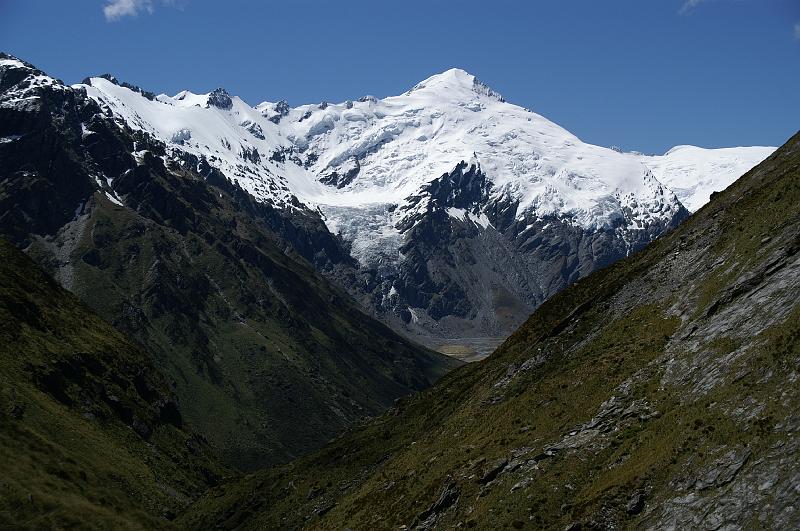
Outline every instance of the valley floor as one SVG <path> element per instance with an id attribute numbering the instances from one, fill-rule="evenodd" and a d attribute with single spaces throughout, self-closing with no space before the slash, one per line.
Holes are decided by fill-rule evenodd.
<path id="1" fill-rule="evenodd" d="M 441 339 L 432 339 L 422 343 L 438 352 L 468 363 L 482 360 L 489 356 L 508 337 L 462 337 L 464 338 Z"/>

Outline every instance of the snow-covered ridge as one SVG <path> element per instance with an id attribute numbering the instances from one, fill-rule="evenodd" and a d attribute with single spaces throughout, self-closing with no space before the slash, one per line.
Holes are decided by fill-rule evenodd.
<path id="1" fill-rule="evenodd" d="M 209 94 L 180 93 L 174 96 L 159 95 L 153 102 L 138 93 L 101 78 L 92 78 L 86 93 L 130 126 L 149 132 L 175 149 L 203 157 L 259 200 L 291 206 L 293 195 L 310 208 L 322 210 L 331 231 L 341 231 L 364 261 L 375 257 L 375 242 L 383 242 L 379 255 L 396 257 L 400 239 L 396 226 L 406 201 L 428 183 L 449 172 L 461 161 L 476 161 L 491 181 L 493 198 L 512 198 L 519 203 L 518 215 L 556 216 L 589 230 L 602 230 L 625 222 L 632 230 L 674 215 L 683 203 L 691 212 L 706 203 L 711 192 L 721 190 L 771 153 L 775 148 L 735 148 L 711 151 L 683 145 L 657 157 L 626 153 L 584 143 L 574 135 L 540 115 L 504 101 L 499 94 L 463 70 L 452 69 L 422 81 L 402 95 L 380 99 L 368 97 L 336 104 L 315 104 L 291 108 L 283 102 L 258 104 L 255 108 L 219 89 Z"/>
<path id="2" fill-rule="evenodd" d="M 661 156 L 642 157 L 645 164 L 650 167 L 655 177 L 675 192 L 679 199 L 689 211 L 693 212 L 699 209 L 708 202 L 712 193 L 726 188 L 750 169 L 775 151 L 775 147 L 744 147 L 713 149 L 705 149 L 693 146 L 676 146 Z"/>
<path id="3" fill-rule="evenodd" d="M 7 58 L 0 58 L 0 67 L 7 67 L 26 68 L 23 62 L 17 59 Z"/>
<path id="4" fill-rule="evenodd" d="M 0 53 L 0 69 L 7 70 L 20 70 L 26 75 L 14 87 L 4 91 L 0 100 L 0 107 L 9 108 L 17 108 L 21 110 L 29 109 L 38 105 L 42 90 L 65 90 L 64 85 L 58 80 L 47 75 L 30 65 L 10 56 Z"/>
<path id="5" fill-rule="evenodd" d="M 491 97 L 501 102 L 505 101 L 501 94 L 495 91 L 472 75 L 462 69 L 452 68 L 440 74 L 434 75 L 419 83 L 405 94 L 407 96 L 415 92 L 419 92 L 424 91 L 441 93 L 448 92 L 452 95 L 458 92 L 462 92 L 471 91 L 477 94 Z"/>
<path id="6" fill-rule="evenodd" d="M 304 192 L 304 179 L 311 188 L 322 188 L 299 167 L 276 156 L 275 152 L 291 149 L 292 144 L 285 139 L 275 125 L 239 98 L 229 96 L 222 88 L 209 94 L 200 95 L 185 91 L 171 97 L 162 94 L 151 100 L 134 91 L 103 78 L 91 78 L 88 85 L 79 85 L 105 109 L 110 110 L 116 118 L 133 128 L 147 132 L 165 143 L 173 153 L 181 151 L 203 158 L 259 200 L 291 208 L 293 196 Z"/>
<path id="7" fill-rule="evenodd" d="M 568 214 L 585 227 L 602 227 L 614 213 L 607 210 L 607 199 L 617 193 L 640 195 L 650 177 L 641 161 L 606 149 L 584 144 L 569 132 L 536 114 L 498 98 L 495 92 L 477 83 L 474 77 L 461 70 L 451 70 L 426 80 L 404 95 L 373 101 L 328 105 L 323 109 L 313 106 L 302 106 L 291 111 L 281 123 L 282 129 L 300 151 L 314 153 L 316 158 L 309 168 L 318 179 L 334 174 L 350 174 L 358 161 L 358 175 L 343 187 L 326 191 L 327 200 L 340 204 L 400 202 L 428 182 L 451 170 L 459 161 L 476 159 L 494 182 L 498 194 L 511 194 L 520 199 L 522 209 L 534 208 L 542 215 Z"/>

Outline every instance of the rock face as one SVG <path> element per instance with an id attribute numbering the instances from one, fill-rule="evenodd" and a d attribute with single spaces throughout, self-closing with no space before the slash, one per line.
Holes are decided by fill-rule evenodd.
<path id="1" fill-rule="evenodd" d="M 506 196 L 494 197 L 492 182 L 478 165 L 461 161 L 454 170 L 429 183 L 397 209 L 400 219 L 396 226 L 403 239 L 398 262 L 371 277 L 380 280 L 372 290 L 382 295 L 376 303 L 384 317 L 396 314 L 402 322 L 399 326 L 420 336 L 457 337 L 473 334 L 497 337 L 508 333 L 547 298 L 582 277 L 641 249 L 661 234 L 674 228 L 690 214 L 681 205 L 664 207 L 675 211 L 672 215 L 637 224 L 637 212 L 626 205 L 620 217 L 607 227 L 589 231 L 559 216 L 540 217 L 536 213 L 520 210 L 520 201 Z M 667 206 L 670 200 L 668 192 L 662 187 L 658 190 Z"/>
<path id="2" fill-rule="evenodd" d="M 233 103 L 230 96 L 224 88 L 217 88 L 209 94 L 207 102 L 208 106 L 215 107 L 224 110 L 231 110 Z"/>
<path id="3" fill-rule="evenodd" d="M 391 412 L 309 457 L 275 473 L 265 472 L 214 492 L 184 516 L 195 527 L 225 526 L 242 518 L 248 527 L 309 526 L 322 529 L 417 526 L 567 529 L 664 528 L 740 529 L 754 527 L 785 529 L 800 527 L 797 499 L 800 439 L 800 203 L 800 133 L 670 233 L 638 253 L 581 279 L 548 300 L 490 358 L 454 371 L 428 392 L 400 402 Z M 301 497 L 312 485 L 341 485 L 309 502 Z M 314 512 L 317 506 L 331 507 L 323 516 Z"/>
<path id="4" fill-rule="evenodd" d="M 68 87 L 13 57 L 0 56 L 0 234 L 17 245 L 96 312 L 148 349 L 154 363 L 174 380 L 183 418 L 211 443 L 229 464 L 245 469 L 276 463 L 317 448 L 364 417 L 380 413 L 402 395 L 425 388 L 457 363 L 412 344 L 362 312 L 344 291 L 335 287 L 317 271 L 348 267 L 353 262 L 340 240 L 328 231 L 319 214 L 287 196 L 285 205 L 260 202 L 203 157 L 187 152 L 203 135 L 192 130 L 178 147 L 115 119 L 114 112 L 86 95 L 94 86 Z M 233 102 L 218 90 L 211 101 L 219 112 Z M 187 112 L 209 112 L 185 96 Z M 263 164 L 250 145 L 246 164 Z M 91 80 L 131 94 L 128 89 L 104 79 Z M 234 127 L 254 138 L 239 120 Z M 137 95 L 146 104 L 161 104 Z"/>

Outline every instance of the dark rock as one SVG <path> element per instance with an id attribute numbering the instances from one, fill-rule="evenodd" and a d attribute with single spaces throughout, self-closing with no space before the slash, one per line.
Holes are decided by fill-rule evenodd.
<path id="1" fill-rule="evenodd" d="M 280 122 L 282 118 L 288 115 L 290 111 L 290 108 L 288 102 L 284 100 L 279 100 L 275 105 L 274 110 L 276 114 L 268 118 L 271 121 L 276 124 Z"/>
<path id="2" fill-rule="evenodd" d="M 626 506 L 626 513 L 631 516 L 639 514 L 643 510 L 645 502 L 645 496 L 640 492 L 636 492 L 629 501 Z"/>
<path id="3" fill-rule="evenodd" d="M 334 186 L 340 190 L 352 182 L 360 172 L 360 162 L 357 157 L 353 157 L 354 167 L 352 168 L 342 175 L 335 171 L 320 178 L 319 181 L 330 186 Z"/>
<path id="4" fill-rule="evenodd" d="M 479 480 L 480 485 L 485 485 L 489 483 L 495 479 L 505 468 L 508 463 L 508 459 L 503 459 L 498 461 L 497 461 L 488 468 L 484 474 Z"/>
<path id="5" fill-rule="evenodd" d="M 21 420 L 24 416 L 26 408 L 24 404 L 17 402 L 15 402 L 9 405 L 8 412 L 9 416 L 14 420 Z"/>
<path id="6" fill-rule="evenodd" d="M 319 517 L 321 517 L 328 513 L 331 510 L 336 506 L 336 503 L 332 502 L 323 505 L 315 510 L 315 514 Z"/>
<path id="7" fill-rule="evenodd" d="M 324 493 L 325 489 L 321 487 L 315 485 L 310 488 L 306 497 L 307 500 L 312 500 L 318 497 Z"/>
<path id="8" fill-rule="evenodd" d="M 415 520 L 413 527 L 417 526 L 423 528 L 427 528 L 431 527 L 432 521 L 435 517 L 449 508 L 457 501 L 460 494 L 461 493 L 456 483 L 447 483 L 444 487 L 438 499 L 426 510 L 419 514 Z"/>
<path id="9" fill-rule="evenodd" d="M 265 137 L 263 131 L 260 125 L 256 123 L 249 120 L 245 120 L 247 121 L 242 122 L 241 126 L 249 132 L 255 137 L 264 141 Z"/>
<path id="10" fill-rule="evenodd" d="M 257 164 L 261 162 L 261 157 L 259 152 L 256 147 L 246 146 L 242 146 L 239 156 L 243 159 L 254 164 Z"/>
<path id="11" fill-rule="evenodd" d="M 225 110 L 230 110 L 232 107 L 232 100 L 230 96 L 224 88 L 217 88 L 209 94 L 208 99 L 208 105 L 219 108 Z"/>

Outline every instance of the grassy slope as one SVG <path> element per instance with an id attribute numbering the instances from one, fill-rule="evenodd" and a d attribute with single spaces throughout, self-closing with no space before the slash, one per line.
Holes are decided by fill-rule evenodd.
<path id="1" fill-rule="evenodd" d="M 321 451 L 273 471 L 261 473 L 219 487 L 184 514 L 184 523 L 281 527 L 377 529 L 402 525 L 560 528 L 577 521 L 607 526 L 656 525 L 698 526 L 732 517 L 740 525 L 773 526 L 793 520 L 777 520 L 793 480 L 800 474 L 791 452 L 798 440 L 800 398 L 796 383 L 800 358 L 800 312 L 797 282 L 797 254 L 800 249 L 800 134 L 676 230 L 638 254 L 585 278 L 546 303 L 486 361 L 455 370 L 431 390 L 413 397 L 367 426 L 341 438 Z M 735 503 L 720 513 L 721 500 L 736 487 Z M 644 504 L 627 507 L 641 493 Z M 745 466 L 730 464 L 744 454 Z"/>
<path id="2" fill-rule="evenodd" d="M 43 528 L 78 526 L 84 528 L 158 527 L 208 487 L 223 470 L 209 456 L 207 444 L 185 431 L 168 385 L 152 367 L 146 355 L 37 268 L 31 260 L 0 239 L 0 471 L 0 526 Z"/>

